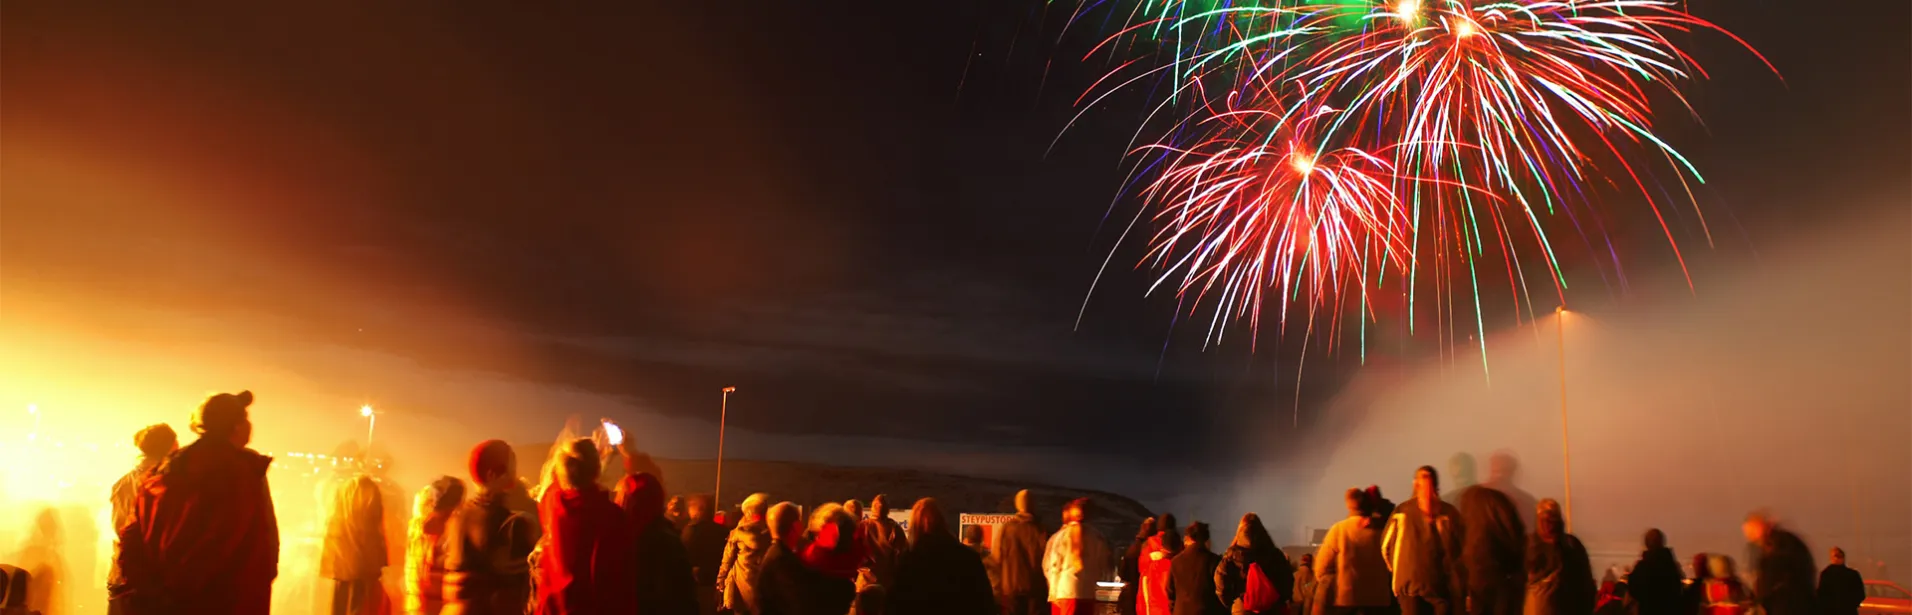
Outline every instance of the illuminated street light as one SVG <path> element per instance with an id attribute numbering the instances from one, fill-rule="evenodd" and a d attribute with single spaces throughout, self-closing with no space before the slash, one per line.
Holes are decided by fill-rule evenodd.
<path id="1" fill-rule="evenodd" d="M 1556 308 L 1556 322 L 1558 345 L 1558 360 L 1561 394 L 1562 440 L 1563 451 L 1564 495 L 1565 502 L 1563 518 L 1566 531 L 1572 533 L 1571 463 L 1568 424 L 1568 411 L 1564 329 L 1568 312 L 1562 304 Z"/>
<path id="2" fill-rule="evenodd" d="M 715 486 L 713 496 L 714 503 L 719 510 L 723 510 L 723 501 L 721 497 L 721 484 L 725 428 L 727 420 L 727 403 L 728 395 L 736 391 L 736 386 L 727 386 L 722 388 L 722 396 L 720 402 L 720 435 Z"/>
<path id="3" fill-rule="evenodd" d="M 360 409 L 360 414 L 368 420 L 368 429 L 366 446 L 368 450 L 372 442 L 374 434 L 376 419 L 376 411 L 369 405 L 363 405 Z"/>

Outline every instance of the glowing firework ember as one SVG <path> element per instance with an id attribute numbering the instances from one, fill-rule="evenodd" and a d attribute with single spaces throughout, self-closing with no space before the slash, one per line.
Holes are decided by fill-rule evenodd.
<path id="1" fill-rule="evenodd" d="M 1347 2 L 1297 1 L 1274 3 L 1147 2 L 1129 14 L 1136 19 L 1089 54 L 1153 48 L 1155 54 L 1123 62 L 1095 87 L 1111 90 L 1146 80 L 1169 80 L 1151 119 L 1172 125 L 1140 161 L 1159 175 L 1141 194 L 1158 225 L 1147 263 L 1182 281 L 1181 290 L 1219 299 L 1218 312 L 1259 326 L 1262 300 L 1301 302 L 1339 315 L 1347 290 L 1379 291 L 1381 265 L 1404 262 L 1409 325 L 1413 324 L 1416 277 L 1430 271 L 1451 317 L 1458 296 L 1470 296 L 1476 330 L 1483 333 L 1479 260 L 1496 253 L 1511 285 L 1516 309 L 1555 304 L 1531 299 L 1522 255 L 1538 254 L 1561 301 L 1566 285 L 1547 227 L 1563 212 L 1574 224 L 1601 217 L 1594 206 L 1601 185 L 1623 186 L 1644 196 L 1684 269 L 1684 259 L 1663 214 L 1657 177 L 1675 178 L 1683 189 L 1702 178 L 1688 161 L 1653 132 L 1652 94 L 1658 90 L 1685 105 L 1677 86 L 1705 75 L 1667 34 L 1720 29 L 1665 0 L 1508 1 L 1410 0 Z M 1283 140 L 1250 116 L 1307 124 L 1305 141 Z M 1314 108 L 1305 122 L 1282 115 L 1296 106 Z M 1598 229 L 1580 228 L 1581 236 L 1599 237 Z M 1466 292 L 1455 291 L 1464 271 Z"/>

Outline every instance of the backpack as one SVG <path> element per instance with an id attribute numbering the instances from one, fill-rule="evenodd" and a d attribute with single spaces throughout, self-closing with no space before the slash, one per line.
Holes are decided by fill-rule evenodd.
<path id="1" fill-rule="evenodd" d="M 1259 563 L 1252 563 L 1248 568 L 1246 575 L 1245 590 L 1240 600 L 1242 612 L 1267 615 L 1284 615 L 1288 612 L 1277 587 L 1265 573 Z"/>

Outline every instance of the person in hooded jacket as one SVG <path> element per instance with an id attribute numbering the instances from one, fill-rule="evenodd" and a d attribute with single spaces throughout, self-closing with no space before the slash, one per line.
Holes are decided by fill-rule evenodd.
<path id="1" fill-rule="evenodd" d="M 408 527 L 404 574 L 404 595 L 403 612 L 407 615 L 439 615 L 444 605 L 445 556 L 449 539 L 446 529 L 451 516 L 463 502 L 464 483 L 453 477 L 441 476 L 422 489 L 414 498 L 414 514 Z"/>
<path id="2" fill-rule="evenodd" d="M 1526 530 L 1512 500 L 1502 492 L 1485 486 L 1472 486 L 1461 492 L 1459 505 L 1462 541 L 1460 563 L 1456 570 L 1461 579 L 1460 584 L 1467 612 L 1471 615 L 1520 615 L 1526 583 L 1525 564 Z"/>
<path id="3" fill-rule="evenodd" d="M 1578 538 L 1565 531 L 1563 514 L 1557 502 L 1546 498 L 1537 505 L 1536 531 L 1529 539 L 1526 551 L 1527 590 L 1523 612 L 1527 615 L 1591 615 L 1597 594 L 1588 553 Z"/>
<path id="4" fill-rule="evenodd" d="M 530 586 L 529 557 L 542 535 L 542 529 L 534 515 L 512 509 L 516 498 L 521 497 L 515 452 L 502 440 L 488 440 L 475 445 L 468 456 L 468 474 L 475 488 L 475 495 L 460 506 L 447 523 L 443 615 L 522 615 L 529 600 Z"/>
<path id="5" fill-rule="evenodd" d="M 1218 598 L 1229 607 L 1233 615 L 1265 615 L 1284 612 L 1293 598 L 1294 571 L 1287 559 L 1274 543 L 1257 514 L 1249 512 L 1242 517 L 1232 543 L 1225 553 L 1214 574 Z M 1258 568 L 1276 590 L 1278 606 L 1271 610 L 1256 611 L 1246 602 L 1252 569 Z"/>
<path id="6" fill-rule="evenodd" d="M 1164 513 L 1157 519 L 1156 533 L 1145 542 L 1138 564 L 1142 588 L 1138 600 L 1138 612 L 1142 615 L 1171 615 L 1171 605 L 1166 595 L 1166 589 L 1173 557 L 1182 549 L 1182 540 L 1176 526 L 1177 522 L 1172 514 Z"/>
<path id="7" fill-rule="evenodd" d="M 555 482 L 541 494 L 540 517 L 546 531 L 535 575 L 536 615 L 589 615 L 628 612 L 634 599 L 627 585 L 632 577 L 631 545 L 635 543 L 625 514 L 598 483 L 602 460 L 596 444 L 589 438 L 580 438 L 561 444 Z"/>
<path id="8" fill-rule="evenodd" d="M 811 514 L 808 531 L 804 534 L 801 558 L 806 567 L 827 577 L 832 588 L 838 587 L 838 582 L 847 582 L 851 588 L 848 597 L 831 589 L 829 595 L 843 600 L 843 608 L 849 608 L 864 563 L 867 559 L 863 544 L 856 536 L 857 522 L 838 504 L 826 503 Z"/>
<path id="9" fill-rule="evenodd" d="M 950 531 L 948 519 L 935 498 L 923 498 L 912 507 L 908 532 L 911 546 L 898 562 L 894 587 L 889 589 L 887 611 L 896 615 L 991 615 L 997 607 L 985 568 L 976 553 L 960 543 Z"/>
<path id="10" fill-rule="evenodd" d="M 1644 536 L 1644 551 L 1627 576 L 1629 591 L 1637 606 L 1637 615 L 1679 615 L 1684 611 L 1683 595 L 1685 576 L 1673 551 L 1666 546 L 1666 536 L 1658 529 L 1650 529 Z"/>
<path id="11" fill-rule="evenodd" d="M 877 495 L 871 501 L 870 518 L 861 520 L 858 527 L 858 536 L 869 559 L 866 563 L 872 583 L 888 587 L 893 584 L 896 562 L 908 548 L 908 539 L 901 527 L 889 516 L 890 512 L 886 495 Z"/>
<path id="12" fill-rule="evenodd" d="M 1767 615 L 1810 615 L 1818 609 L 1815 588 L 1817 569 L 1811 551 L 1798 536 L 1780 527 L 1763 513 L 1755 513 L 1747 518 L 1742 527 L 1754 557 L 1753 595 Z"/>
<path id="13" fill-rule="evenodd" d="M 135 497 L 133 521 L 119 530 L 120 550 L 117 563 L 124 582 L 127 611 L 134 615 L 265 615 L 270 609 L 272 584 L 277 574 L 279 539 L 276 516 L 266 475 L 272 459 L 246 448 L 253 430 L 247 413 L 254 395 L 245 392 L 212 396 L 198 409 L 191 426 L 201 438 L 171 455 L 142 482 Z"/>
<path id="14" fill-rule="evenodd" d="M 620 479 L 618 504 L 625 514 L 633 534 L 631 577 L 628 582 L 639 615 L 695 615 L 700 609 L 697 593 L 699 586 L 693 574 L 691 559 L 668 517 L 663 485 L 653 475 L 640 471 Z"/>
<path id="15" fill-rule="evenodd" d="M 1118 562 L 1117 574 L 1123 584 L 1117 595 L 1116 610 L 1119 615 L 1138 615 L 1140 608 L 1140 596 L 1144 584 L 1140 566 L 1148 541 L 1157 534 L 1158 519 L 1149 517 L 1142 520 L 1134 537 L 1128 545 Z"/>
<path id="16" fill-rule="evenodd" d="M 1048 584 L 1052 615 L 1090 615 L 1095 612 L 1098 583 L 1112 577 L 1116 561 L 1108 542 L 1088 521 L 1091 517 L 1091 499 L 1079 498 L 1070 502 L 1063 510 L 1063 525 L 1048 541 L 1042 561 Z"/>
<path id="17" fill-rule="evenodd" d="M 1396 508 L 1384 532 L 1383 549 L 1393 576 L 1394 590 L 1404 615 L 1449 615 L 1455 610 L 1455 593 L 1459 589 L 1458 568 L 1460 539 L 1459 512 L 1454 506 L 1439 499 L 1439 474 L 1432 466 L 1422 466 L 1415 472 L 1413 497 Z"/>
<path id="18" fill-rule="evenodd" d="M 716 591 L 718 571 L 721 566 L 727 539 L 727 530 L 709 519 L 714 506 L 709 496 L 700 495 L 689 498 L 687 516 L 681 525 L 680 541 L 690 557 L 694 576 L 699 586 L 697 597 L 700 613 L 710 615 L 715 612 L 717 601 Z"/>
<path id="19" fill-rule="evenodd" d="M 1042 615 L 1046 610 L 1048 590 L 1042 563 L 1047 537 L 1032 510 L 1032 497 L 1029 491 L 1023 489 L 1014 496 L 1015 516 L 999 528 L 996 552 L 1001 582 L 997 589 L 1003 615 Z"/>
<path id="20" fill-rule="evenodd" d="M 756 493 L 746 497 L 741 506 L 742 515 L 736 527 L 730 533 L 716 578 L 717 590 L 723 610 L 743 615 L 756 615 L 759 611 L 756 588 L 764 555 L 772 543 L 766 520 L 766 507 L 770 504 L 768 494 Z"/>
<path id="21" fill-rule="evenodd" d="M 1349 516 L 1334 524 L 1327 532 L 1313 562 L 1316 588 L 1311 612 L 1299 615 L 1385 615 L 1392 605 L 1392 582 L 1381 550 L 1382 530 L 1387 515 L 1392 509 L 1379 495 L 1378 489 L 1363 490 L 1351 487 L 1344 496 Z"/>
<path id="22" fill-rule="evenodd" d="M 110 495 L 112 522 L 115 533 L 132 525 L 141 487 L 153 474 L 169 455 L 178 450 L 177 435 L 169 425 L 162 423 L 143 428 L 134 435 L 134 441 L 141 454 L 136 466 L 113 485 Z M 109 563 L 108 584 L 109 600 L 108 615 L 121 615 L 127 612 L 128 606 L 125 596 L 128 589 L 118 567 L 119 540 L 114 539 L 114 557 Z"/>
<path id="23" fill-rule="evenodd" d="M 1215 586 L 1215 570 L 1222 560 L 1210 547 L 1210 529 L 1206 523 L 1196 522 L 1189 525 L 1185 533 L 1183 550 L 1172 559 L 1169 579 L 1165 589 L 1173 615 L 1229 615 L 1228 607 L 1221 602 Z"/>

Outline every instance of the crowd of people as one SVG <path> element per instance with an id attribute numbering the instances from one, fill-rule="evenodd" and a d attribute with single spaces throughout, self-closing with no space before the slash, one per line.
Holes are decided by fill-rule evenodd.
<path id="1" fill-rule="evenodd" d="M 1818 571 L 1805 543 L 1761 514 L 1746 519 L 1750 575 L 1742 577 L 1726 554 L 1697 554 L 1690 580 L 1659 530 L 1646 532 L 1641 558 L 1624 576 L 1597 582 L 1587 552 L 1552 499 L 1538 502 L 1531 533 L 1513 499 L 1489 486 L 1468 487 L 1451 503 L 1443 500 L 1434 468 L 1417 469 L 1411 499 L 1396 506 L 1374 486 L 1346 491 L 1347 517 L 1331 526 L 1318 549 L 1291 562 L 1254 513 L 1244 515 L 1218 554 L 1207 523 L 1180 524 L 1170 513 L 1146 520 L 1122 553 L 1088 521 L 1098 514 L 1088 498 L 1067 503 L 1053 532 L 1044 527 L 1026 490 L 1015 496 L 1016 515 L 998 528 L 993 545 L 972 525 L 959 539 L 936 498 L 916 500 L 904 526 L 891 519 L 887 498 L 822 504 L 809 511 L 759 492 L 744 499 L 737 519 L 722 519 L 716 502 L 701 496 L 667 498 L 663 481 L 634 451 L 624 450 L 624 476 L 612 482 L 603 475 L 615 443 L 580 437 L 558 443 L 534 487 L 519 479 L 517 453 L 500 439 L 472 447 L 464 479 L 443 476 L 416 493 L 400 562 L 391 561 L 381 490 L 367 475 L 346 473 L 329 486 L 321 575 L 330 581 L 331 615 L 573 615 L 642 613 L 646 615 L 1094 615 L 1102 582 L 1122 580 L 1113 608 L 1125 615 L 1854 615 L 1864 597 L 1862 582 L 1833 548 L 1830 566 Z M 208 398 L 191 419 L 198 440 L 182 448 L 173 429 L 158 424 L 135 435 L 143 458 L 111 491 L 118 541 L 108 589 L 111 613 L 133 615 L 251 615 L 269 613 L 281 547 L 267 474 L 271 459 L 250 449 L 249 391 Z M 397 596 L 382 584 L 389 568 L 403 575 Z"/>

